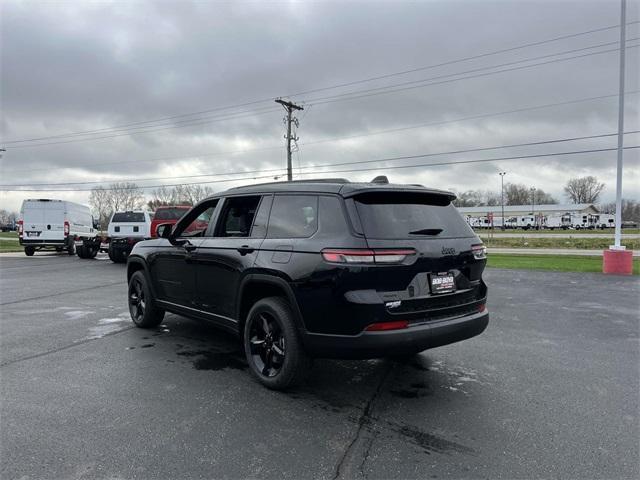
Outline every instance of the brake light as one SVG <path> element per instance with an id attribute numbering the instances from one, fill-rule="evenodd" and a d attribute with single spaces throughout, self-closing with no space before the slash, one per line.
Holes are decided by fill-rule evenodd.
<path id="1" fill-rule="evenodd" d="M 23 236 L 23 220 L 19 220 L 18 223 L 18 234 L 19 236 Z"/>
<path id="2" fill-rule="evenodd" d="M 66 221 L 64 223 L 64 236 L 68 236 L 69 234 L 70 228 L 69 223 L 70 222 Z"/>
<path id="3" fill-rule="evenodd" d="M 381 322 L 372 324 L 366 327 L 364 331 L 384 331 L 393 330 L 404 329 L 408 328 L 409 322 L 405 320 L 399 320 L 401 321 Z"/>
<path id="4" fill-rule="evenodd" d="M 486 259 L 487 249 L 485 245 L 483 244 L 477 244 L 471 246 L 471 251 L 473 255 L 476 260 Z"/>
<path id="5" fill-rule="evenodd" d="M 483 303 L 478 305 L 478 312 L 482 312 L 486 310 L 486 304 Z"/>
<path id="6" fill-rule="evenodd" d="M 333 263 L 366 264 L 394 264 L 403 262 L 409 256 L 415 255 L 416 251 L 412 249 L 323 249 L 321 253 L 325 261 Z"/>

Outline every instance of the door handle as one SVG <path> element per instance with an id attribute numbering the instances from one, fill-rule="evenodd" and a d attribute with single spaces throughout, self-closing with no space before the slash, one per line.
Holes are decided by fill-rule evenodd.
<path id="1" fill-rule="evenodd" d="M 198 248 L 197 246 L 190 243 L 186 243 L 183 247 L 187 252 L 191 252 L 197 249 Z"/>
<path id="2" fill-rule="evenodd" d="M 252 253 L 255 251 L 255 248 L 251 247 L 247 245 L 243 245 L 243 246 L 237 248 L 237 251 L 243 256 L 247 254 Z"/>

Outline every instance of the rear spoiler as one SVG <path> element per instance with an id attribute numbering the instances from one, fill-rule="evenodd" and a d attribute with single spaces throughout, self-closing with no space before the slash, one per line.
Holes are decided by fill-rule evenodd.
<path id="1" fill-rule="evenodd" d="M 398 196 L 402 196 L 404 201 L 415 199 L 416 203 L 424 203 L 434 205 L 445 206 L 449 204 L 457 198 L 453 192 L 417 187 L 408 185 L 399 188 L 398 186 L 390 187 L 386 185 L 377 186 L 364 188 L 342 193 L 345 198 L 352 198 L 357 197 L 362 200 L 374 203 L 387 200 L 391 197 Z"/>

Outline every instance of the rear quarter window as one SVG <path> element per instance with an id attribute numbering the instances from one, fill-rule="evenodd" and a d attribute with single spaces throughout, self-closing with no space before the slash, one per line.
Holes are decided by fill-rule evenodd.
<path id="1" fill-rule="evenodd" d="M 474 233 L 462 216 L 444 195 L 397 192 L 376 192 L 369 194 L 363 194 L 355 197 L 354 201 L 363 231 L 366 237 L 379 239 L 418 238 L 446 238 L 475 237 Z"/>
<path id="2" fill-rule="evenodd" d="M 267 238 L 306 238 L 311 236 L 317 231 L 318 221 L 318 197 L 314 195 L 276 195 L 274 199 L 269 220 L 267 234 Z"/>

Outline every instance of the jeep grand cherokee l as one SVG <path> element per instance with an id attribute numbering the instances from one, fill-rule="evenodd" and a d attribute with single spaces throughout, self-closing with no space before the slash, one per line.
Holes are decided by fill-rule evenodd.
<path id="1" fill-rule="evenodd" d="M 128 259 L 128 303 L 133 322 L 140 327 L 153 327 L 161 323 L 165 311 L 212 322 L 240 337 L 252 374 L 267 387 L 281 390 L 303 378 L 312 357 L 350 358 L 359 359 L 415 354 L 423 350 L 470 338 L 481 333 L 489 323 L 486 304 L 487 289 L 481 277 L 486 261 L 485 248 L 451 203 L 455 194 L 420 186 L 371 183 L 350 183 L 346 179 L 263 184 L 232 189 L 201 201 L 174 225 L 158 226 L 159 238 L 137 243 Z"/>

